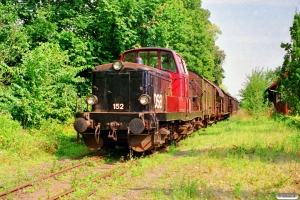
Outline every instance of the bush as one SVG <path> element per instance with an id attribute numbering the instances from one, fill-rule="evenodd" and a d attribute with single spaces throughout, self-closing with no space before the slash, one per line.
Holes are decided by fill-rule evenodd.
<path id="1" fill-rule="evenodd" d="M 12 84 L 4 87 L 12 92 L 3 93 L 1 108 L 11 113 L 14 119 L 16 119 L 21 122 L 24 127 L 31 126 L 39 126 L 42 119 L 55 118 L 53 119 L 65 120 L 70 117 L 75 112 L 76 84 L 84 81 L 83 79 L 76 76 L 82 68 L 74 68 L 68 65 L 69 61 L 67 53 L 61 51 L 58 44 L 44 43 L 32 51 L 24 55 L 23 60 L 23 64 L 19 67 L 15 67 L 11 69 L 12 79 Z"/>
<path id="2" fill-rule="evenodd" d="M 23 159 L 36 158 L 45 155 L 55 155 L 59 157 L 72 157 L 80 155 L 84 153 L 88 152 L 88 150 L 83 143 L 71 142 L 71 139 L 75 137 L 76 133 L 73 127 L 72 121 L 70 120 L 64 123 L 54 119 L 42 120 L 39 129 L 33 128 L 23 129 L 20 123 L 12 119 L 11 115 L 2 113 L 0 116 L 0 148 L 1 156 L 10 155 L 15 155 Z"/>
<path id="3" fill-rule="evenodd" d="M 10 155 L 16 155 L 21 158 L 30 158 L 41 155 L 48 152 L 46 149 L 50 146 L 49 142 L 46 146 L 45 144 L 48 143 L 42 138 L 34 137 L 30 134 L 28 130 L 24 130 L 21 126 L 20 123 L 12 119 L 12 116 L 8 114 L 0 114 L 0 150 Z"/>
<path id="4" fill-rule="evenodd" d="M 241 102 L 241 107 L 246 110 L 250 112 L 251 115 L 255 115 L 257 116 L 268 109 L 270 107 L 270 103 L 265 100 L 264 93 L 265 91 L 273 80 L 274 76 L 275 78 L 275 73 L 271 71 L 265 71 L 262 69 L 257 69 L 253 70 L 251 75 L 247 75 L 246 78 L 247 79 L 245 83 L 244 84 L 244 88 L 239 91 L 239 95 L 242 97 Z"/>

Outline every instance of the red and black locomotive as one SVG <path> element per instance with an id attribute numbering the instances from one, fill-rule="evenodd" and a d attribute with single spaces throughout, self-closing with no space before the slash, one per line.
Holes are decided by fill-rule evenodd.
<path id="1" fill-rule="evenodd" d="M 87 146 L 92 149 L 99 149 L 103 147 L 113 148 L 117 145 L 125 145 L 137 152 L 143 152 L 169 143 L 178 140 L 200 128 L 217 121 L 228 117 L 238 109 L 238 101 L 226 93 L 216 85 L 210 81 L 187 69 L 184 59 L 173 50 L 165 48 L 149 48 L 130 49 L 122 54 L 120 60 L 113 63 L 106 64 L 95 67 L 92 72 L 92 95 L 87 97 L 86 103 L 92 107 L 91 112 L 78 112 L 74 124 L 75 129 L 82 138 Z"/>

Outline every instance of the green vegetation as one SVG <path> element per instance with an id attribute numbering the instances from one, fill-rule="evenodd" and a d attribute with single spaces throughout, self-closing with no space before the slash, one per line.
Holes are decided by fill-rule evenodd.
<path id="1" fill-rule="evenodd" d="M 19 123 L 11 119 L 10 115 L 7 114 L 0 117 L 0 141 L 0 160 L 1 164 L 0 169 L 0 182 L 7 187 L 19 184 L 27 180 L 32 180 L 33 178 L 41 176 L 41 175 L 60 168 L 59 160 L 66 158 L 71 159 L 88 152 L 87 148 L 81 143 L 71 142 L 71 138 L 74 138 L 75 132 L 70 122 L 62 123 L 57 120 L 43 120 L 41 123 L 41 128 L 24 130 Z M 48 167 L 40 170 L 38 166 L 43 164 Z"/>
<path id="2" fill-rule="evenodd" d="M 57 44 L 43 43 L 32 51 L 22 57 L 23 64 L 19 66 L 14 67 L 10 74 L 11 85 L 4 87 L 8 89 L 3 95 L 2 112 L 6 111 L 12 114 L 16 120 L 20 121 L 23 126 L 32 125 L 36 127 L 40 125 L 42 119 L 54 118 L 64 121 L 72 116 L 76 109 L 74 101 L 76 98 L 76 92 L 75 83 L 81 83 L 84 81 L 80 77 L 75 78 L 79 68 L 74 68 L 68 65 L 68 56 L 66 52 L 62 52 Z"/>
<path id="3" fill-rule="evenodd" d="M 256 69 L 254 70 L 253 70 L 251 75 L 246 75 L 246 80 L 244 84 L 244 88 L 239 91 L 239 94 L 242 98 L 240 103 L 242 108 L 248 111 L 252 115 L 256 116 L 257 117 L 262 114 L 270 107 L 270 103 L 266 100 L 265 95 L 264 96 L 265 91 L 274 80 L 275 78 L 276 80 L 276 75 L 274 71 L 268 70 L 264 71 L 263 69 Z"/>
<path id="4" fill-rule="evenodd" d="M 12 120 L 9 114 L 0 117 L 0 126 L 3 127 L 0 131 L 0 142 L 1 156 L 1 161 L 4 161 L 5 159 L 10 157 L 11 163 L 15 159 L 20 161 L 24 159 L 34 159 L 39 158 L 45 156 L 50 156 L 54 155 L 58 157 L 68 157 L 70 158 L 75 157 L 87 151 L 85 146 L 75 142 L 73 144 L 71 140 L 74 136 L 75 132 L 73 129 L 71 122 L 62 123 L 57 120 L 44 120 L 40 123 L 42 123 L 41 128 L 37 129 L 32 129 L 24 130 L 18 122 Z M 9 163 L 6 159 L 5 163 Z"/>
<path id="5" fill-rule="evenodd" d="M 300 67 L 299 69 L 300 63 L 300 14 L 296 13 L 294 17 L 293 25 L 290 29 L 292 44 L 287 43 L 280 46 L 286 50 L 286 55 L 285 55 L 283 64 L 278 75 L 279 76 L 278 81 L 278 88 L 281 93 L 281 97 L 283 101 L 288 102 L 289 108 L 292 114 L 300 114 L 300 84 L 299 86 L 300 78 Z"/>

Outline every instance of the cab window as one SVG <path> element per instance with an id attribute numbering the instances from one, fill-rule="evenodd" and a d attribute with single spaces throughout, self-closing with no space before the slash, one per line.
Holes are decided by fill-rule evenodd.
<path id="1" fill-rule="evenodd" d="M 158 67 L 158 56 L 157 51 L 140 51 L 139 53 L 139 57 L 142 58 L 144 66 L 145 65 L 150 66 L 156 68 Z"/>
<path id="2" fill-rule="evenodd" d="M 185 62 L 180 56 L 177 56 L 179 64 L 180 67 L 185 74 L 189 74 L 188 73 Z"/>
<path id="3" fill-rule="evenodd" d="M 177 70 L 176 65 L 174 61 L 173 56 L 170 52 L 166 52 L 162 51 L 161 54 L 161 69 L 171 71 L 177 73 Z"/>
<path id="4" fill-rule="evenodd" d="M 123 62 L 135 62 L 136 59 L 135 52 L 129 52 L 131 53 L 126 53 L 123 60 L 125 61 Z"/>

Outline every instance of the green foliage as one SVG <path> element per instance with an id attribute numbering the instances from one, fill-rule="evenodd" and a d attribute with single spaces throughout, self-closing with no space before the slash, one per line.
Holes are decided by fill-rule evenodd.
<path id="1" fill-rule="evenodd" d="M 262 69 L 256 69 L 254 70 L 253 70 L 251 75 L 247 75 L 246 77 L 246 81 L 244 84 L 244 88 L 239 91 L 239 95 L 242 97 L 241 102 L 241 107 L 249 111 L 250 113 L 258 116 L 258 115 L 262 114 L 262 111 L 266 110 L 269 106 L 266 102 L 264 96 L 264 92 L 266 89 L 274 79 L 275 75 L 274 72 L 269 70 L 265 71 Z"/>
<path id="2" fill-rule="evenodd" d="M 13 120 L 11 115 L 2 113 L 0 117 L 0 158 L 6 155 L 18 155 L 21 159 L 36 158 L 45 155 L 55 155 L 59 157 L 75 157 L 84 153 L 88 152 L 87 148 L 81 143 L 70 142 L 74 136 L 74 132 L 72 122 L 66 121 L 68 122 L 63 123 L 58 120 L 41 120 L 39 129 L 31 128 L 24 130 L 19 122 Z"/>
<path id="3" fill-rule="evenodd" d="M 33 49 L 37 46 L 42 42 L 47 42 L 51 40 L 56 37 L 58 28 L 56 24 L 50 21 L 53 14 L 48 6 L 46 6 L 38 9 L 35 14 L 34 19 L 31 23 L 25 26 L 26 31 L 28 36 L 30 37 L 31 43 L 31 49 Z"/>
<path id="4" fill-rule="evenodd" d="M 186 17 L 188 18 L 188 22 L 186 26 L 186 29 L 188 32 L 186 41 L 183 41 L 185 45 L 182 45 L 182 49 L 174 48 L 181 53 L 186 60 L 188 65 L 188 68 L 192 70 L 197 72 L 207 78 L 220 84 L 222 82 L 222 78 L 216 74 L 214 75 L 214 71 L 219 68 L 222 61 L 218 62 L 217 60 L 222 60 L 224 59 L 223 55 L 216 53 L 218 49 L 215 45 L 215 39 L 217 35 L 221 33 L 219 29 L 216 25 L 211 24 L 208 19 L 210 15 L 209 11 L 202 9 L 199 5 L 199 1 L 193 0 L 184 3 L 186 7 Z"/>
<path id="5" fill-rule="evenodd" d="M 22 132 L 22 130 L 19 123 L 15 121 L 12 120 L 12 116 L 11 116 L 8 114 L 3 114 L 3 112 L 0 118 L 0 148 L 1 150 L 6 149 L 6 150 L 10 149 L 11 150 L 15 149 L 19 149 L 19 146 L 16 141 L 17 139 L 13 133 L 20 132 Z M 24 137 L 23 133 L 20 137 Z"/>
<path id="6" fill-rule="evenodd" d="M 226 56 L 224 52 L 224 51 L 219 50 L 219 47 L 216 47 L 215 50 L 215 56 L 214 60 L 215 66 L 213 70 L 213 76 L 215 79 L 215 81 L 214 81 L 217 85 L 221 85 L 222 84 L 222 80 L 225 78 L 224 73 L 224 69 L 222 67 L 223 61 L 224 61 Z"/>
<path id="7" fill-rule="evenodd" d="M 208 78 L 221 84 L 223 71 L 220 68 L 220 64 L 224 57 L 215 46 L 215 40 L 220 32 L 219 28 L 211 23 L 208 19 L 210 15 L 209 11 L 202 9 L 198 0 L 190 0 L 186 1 L 180 0 L 147 0 L 131 1 L 125 0 L 119 1 L 115 0 L 111 1 L 104 0 L 94 1 L 81 0 L 76 2 L 68 0 L 68 1 L 53 2 L 49 1 L 45 2 L 38 1 L 22 2 L 13 1 L 20 20 L 24 22 L 24 26 L 28 34 L 32 45 L 31 47 L 35 47 L 39 42 L 58 42 L 63 50 L 68 50 L 70 55 L 70 61 L 80 58 L 79 63 L 89 67 L 108 62 L 117 59 L 124 50 L 139 46 L 155 46 L 164 47 L 168 46 L 183 54 L 187 61 L 189 68 L 200 73 L 207 78 Z"/>
<path id="8" fill-rule="evenodd" d="M 64 120 L 71 116 L 75 109 L 74 99 L 76 99 L 76 90 L 75 85 L 83 81 L 81 78 L 74 78 L 79 71 L 74 68 L 68 65 L 68 56 L 66 52 L 62 52 L 57 44 L 43 43 L 41 45 L 32 51 L 24 55 L 22 66 L 13 68 L 12 72 L 12 84 L 5 87 L 12 91 L 3 97 L 4 103 L 0 104 L 10 112 L 14 118 L 22 122 L 22 126 L 35 125 L 39 125 L 42 119 L 53 118 Z"/>
<path id="9" fill-rule="evenodd" d="M 285 49 L 287 53 L 285 55 L 283 64 L 278 75 L 280 78 L 278 81 L 278 88 L 282 95 L 281 96 L 282 100 L 289 103 L 288 104 L 292 114 L 300 114 L 300 67 L 299 69 L 300 63 L 300 14 L 296 13 L 294 17 L 293 25 L 290 29 L 290 32 L 292 40 L 292 44 L 287 43 L 280 46 Z"/>
<path id="10" fill-rule="evenodd" d="M 7 65 L 14 65 L 20 61 L 21 54 L 27 51 L 30 45 L 27 43 L 28 37 L 24 31 L 24 28 L 21 23 L 14 6 L 12 5 L 4 5 L 0 3 L 0 59 L 0 66 Z"/>

